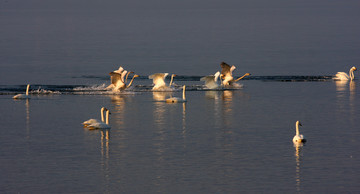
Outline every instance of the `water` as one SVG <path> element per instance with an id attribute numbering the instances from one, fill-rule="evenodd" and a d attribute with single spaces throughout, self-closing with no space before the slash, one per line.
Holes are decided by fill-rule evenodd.
<path id="1" fill-rule="evenodd" d="M 330 78 L 338 71 L 346 71 L 359 61 L 359 5 L 357 1 L 269 2 L 224 1 L 198 2 L 135 2 L 86 2 L 54 1 L 50 3 L 33 0 L 28 2 L 12 1 L 0 1 L 0 25 L 7 28 L 0 28 L 0 122 L 2 126 L 0 140 L 0 193 L 261 193 L 353 193 L 359 191 L 359 128 L 357 123 L 360 113 L 358 80 L 350 82 L 335 82 Z M 218 71 L 221 60 L 236 65 L 235 76 L 249 72 L 253 74 L 240 82 L 244 87 L 234 90 L 207 91 L 203 89 L 200 77 Z M 169 96 L 181 96 L 181 92 L 152 92 L 148 75 L 157 72 L 176 73 L 175 84 L 187 86 L 187 104 L 167 104 L 160 101 Z M 108 72 L 117 69 L 120 64 L 140 75 L 134 82 L 134 86 L 119 95 L 104 90 L 109 83 Z M 90 118 L 100 118 L 99 111 L 103 105 L 111 110 L 109 131 L 84 129 L 80 123 Z M 292 143 L 297 119 L 304 125 L 300 129 L 309 142 L 297 148 Z M 13 100 L 12 95 L 24 93 L 27 83 L 31 83 L 30 100 Z"/>

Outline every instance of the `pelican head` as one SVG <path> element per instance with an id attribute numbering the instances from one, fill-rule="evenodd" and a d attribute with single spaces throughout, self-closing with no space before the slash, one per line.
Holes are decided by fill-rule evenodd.
<path id="1" fill-rule="evenodd" d="M 354 65 L 351 69 L 352 71 L 356 71 L 357 69 Z"/>

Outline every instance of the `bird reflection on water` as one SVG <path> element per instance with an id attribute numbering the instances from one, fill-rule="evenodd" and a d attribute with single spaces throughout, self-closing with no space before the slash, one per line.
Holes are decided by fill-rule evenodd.
<path id="1" fill-rule="evenodd" d="M 301 156 L 301 150 L 303 146 L 303 143 L 294 143 L 295 151 L 296 168 L 295 180 L 296 182 L 296 191 L 299 192 L 301 191 L 301 186 L 300 188 L 301 181 L 300 172 Z"/>

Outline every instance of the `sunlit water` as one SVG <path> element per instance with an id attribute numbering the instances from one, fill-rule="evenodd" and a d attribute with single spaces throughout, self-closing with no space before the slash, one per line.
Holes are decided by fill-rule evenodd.
<path id="1" fill-rule="evenodd" d="M 359 110 L 359 91 L 356 87 L 357 82 L 345 83 L 330 81 L 314 82 L 286 82 L 249 80 L 241 82 L 245 85 L 241 90 L 212 91 L 186 91 L 188 103 L 170 104 L 158 101 L 169 95 L 180 96 L 182 92 L 130 92 L 116 95 L 88 94 L 32 94 L 30 100 L 13 100 L 11 95 L 0 95 L 2 132 L 0 139 L 2 181 L 1 188 L 3 192 L 107 192 L 146 193 L 151 192 L 174 193 L 202 192 L 206 193 L 261 192 L 350 192 L 359 190 L 359 134 L 358 126 Z M 111 110 L 109 131 L 84 129 L 80 123 L 90 118 L 100 118 L 99 111 L 102 105 Z M 294 147 L 291 139 L 295 134 L 295 120 L 300 120 L 303 125 L 299 131 L 306 136 L 308 141 L 304 146 Z"/>
<path id="2" fill-rule="evenodd" d="M 0 1 L 0 122 L 1 126 L 0 145 L 0 193 L 298 193 L 356 193 L 360 191 L 359 114 L 359 80 L 348 82 L 333 81 L 332 76 L 338 71 L 348 72 L 351 66 L 359 66 L 360 30 L 358 1 L 234 1 L 179 1 L 175 2 L 141 1 L 98 1 Z M 249 71 L 252 75 L 239 82 L 243 86 L 232 90 L 208 91 L 199 78 L 219 71 L 221 61 L 236 65 L 235 78 Z M 108 74 L 120 65 L 140 75 L 129 90 L 119 93 L 104 90 L 110 83 Z M 168 92 L 152 92 L 151 80 L 147 79 L 148 75 L 158 72 L 176 73 L 177 90 Z M 110 110 L 110 130 L 87 130 L 80 124 L 87 119 L 99 117 L 102 105 Z M 293 145 L 292 140 L 297 119 L 303 124 L 299 131 L 308 139 L 305 145 Z M 187 103 L 167 104 L 162 100 L 171 96 L 181 97 L 181 85 L 186 85 Z M 31 100 L 12 100 L 15 94 L 24 93 L 29 82 Z"/>

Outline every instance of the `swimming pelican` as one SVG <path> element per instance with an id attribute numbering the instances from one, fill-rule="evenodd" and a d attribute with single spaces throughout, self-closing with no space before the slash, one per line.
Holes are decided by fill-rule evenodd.
<path id="1" fill-rule="evenodd" d="M 94 123 L 97 123 L 104 122 L 104 115 L 103 113 L 105 109 L 103 106 L 101 109 L 101 121 L 100 121 L 97 119 L 90 119 L 86 121 L 85 121 L 81 124 L 85 125 L 83 126 L 86 127 Z"/>
<path id="2" fill-rule="evenodd" d="M 153 86 L 152 90 L 163 90 L 170 89 L 171 85 L 172 87 L 173 79 L 176 75 L 177 74 L 173 74 L 171 75 L 171 79 L 168 87 L 167 84 L 166 86 L 165 79 L 168 75 L 168 73 L 154 73 L 156 74 L 149 75 L 149 77 L 148 78 L 153 80 L 153 82 L 154 86 Z"/>
<path id="3" fill-rule="evenodd" d="M 205 81 L 205 86 L 209 89 L 215 89 L 219 87 L 219 83 L 218 85 L 217 81 L 220 75 L 220 72 L 219 71 L 217 72 L 213 75 L 209 75 L 201 78 L 200 81 Z"/>
<path id="4" fill-rule="evenodd" d="M 185 84 L 183 87 L 183 91 L 182 98 L 177 97 L 173 97 L 166 99 L 166 102 L 169 103 L 178 103 L 185 102 L 187 101 L 185 95 L 185 86 L 186 88 Z"/>
<path id="5" fill-rule="evenodd" d="M 222 82 L 222 83 L 224 86 L 229 85 L 229 82 L 233 80 L 232 72 L 237 68 L 233 65 L 231 66 L 227 64 L 224 62 L 223 61 L 220 65 L 222 69 L 220 78 L 223 79 Z"/>
<path id="6" fill-rule="evenodd" d="M 299 132 L 299 125 L 302 126 L 299 120 L 298 122 L 297 120 L 296 125 L 296 134 L 293 138 L 293 142 L 296 143 L 301 143 L 301 142 L 305 143 L 306 141 L 305 137 L 301 134 Z"/>
<path id="7" fill-rule="evenodd" d="M 357 68 L 353 66 L 350 70 L 349 72 L 349 76 L 347 73 L 343 72 L 337 72 L 337 74 L 335 76 L 334 80 L 349 80 L 353 81 L 351 80 L 355 79 L 354 72 L 355 70 L 356 72 Z"/>
<path id="8" fill-rule="evenodd" d="M 236 82 L 242 79 L 247 76 L 248 76 L 252 75 L 250 73 L 246 73 L 241 77 L 239 77 L 239 78 L 235 80 L 229 81 L 229 85 L 234 85 L 235 83 Z"/>
<path id="9" fill-rule="evenodd" d="M 111 90 L 116 91 L 120 91 L 125 90 L 125 89 L 130 87 L 131 86 L 133 82 L 136 77 L 138 77 L 140 76 L 135 74 L 128 85 L 125 84 L 124 78 L 127 73 L 127 71 L 126 70 L 121 73 L 122 74 L 111 72 L 109 73 L 110 77 L 111 75 L 114 82 L 114 88 Z"/>
<path id="10" fill-rule="evenodd" d="M 110 112 L 107 108 L 106 111 L 106 123 L 102 122 L 96 123 L 94 123 L 88 126 L 88 129 L 109 129 L 111 128 L 109 124 L 109 116 Z"/>
<path id="11" fill-rule="evenodd" d="M 26 93 L 24 94 L 18 94 L 14 96 L 13 95 L 13 99 L 30 99 L 29 92 L 30 84 L 27 85 Z"/>

